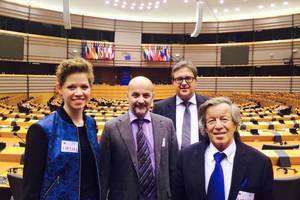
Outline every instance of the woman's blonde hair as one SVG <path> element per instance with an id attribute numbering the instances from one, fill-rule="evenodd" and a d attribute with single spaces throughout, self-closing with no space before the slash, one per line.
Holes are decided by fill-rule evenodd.
<path id="1" fill-rule="evenodd" d="M 80 57 L 75 57 L 77 58 L 70 59 L 66 59 L 64 60 L 57 66 L 56 75 L 58 83 L 62 86 L 65 82 L 67 77 L 72 74 L 77 73 L 86 73 L 90 86 L 94 81 L 93 66 L 91 63 Z"/>

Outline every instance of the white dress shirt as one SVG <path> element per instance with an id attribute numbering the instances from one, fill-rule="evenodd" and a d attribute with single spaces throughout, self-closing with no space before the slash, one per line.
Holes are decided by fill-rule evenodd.
<path id="1" fill-rule="evenodd" d="M 222 152 L 226 154 L 226 157 L 221 161 L 221 165 L 223 170 L 224 178 L 225 200 L 227 200 L 229 195 L 231 185 L 232 175 L 233 165 L 236 149 L 236 144 L 234 140 L 233 141 L 224 151 Z M 215 167 L 215 165 L 214 154 L 220 151 L 211 143 L 210 143 L 205 152 L 205 188 L 207 193 L 207 191 L 210 178 L 210 177 Z"/>
<path id="2" fill-rule="evenodd" d="M 197 103 L 196 99 L 196 95 L 194 94 L 189 100 L 190 104 L 191 103 L 189 107 L 191 115 L 191 144 L 195 143 L 199 141 L 199 135 L 198 118 Z M 182 104 L 183 100 L 180 97 L 176 96 L 176 132 L 179 148 L 180 149 L 181 148 L 182 140 L 182 129 L 184 114 L 186 108 L 185 105 Z"/>

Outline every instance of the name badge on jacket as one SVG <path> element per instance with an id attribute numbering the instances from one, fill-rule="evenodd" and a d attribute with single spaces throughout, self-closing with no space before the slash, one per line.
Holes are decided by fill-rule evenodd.
<path id="1" fill-rule="evenodd" d="M 77 153 L 78 153 L 78 142 L 76 141 L 72 141 L 62 140 L 61 143 L 61 152 Z"/>
<path id="2" fill-rule="evenodd" d="M 254 200 L 255 193 L 246 192 L 244 191 L 239 191 L 238 195 L 236 200 Z"/>

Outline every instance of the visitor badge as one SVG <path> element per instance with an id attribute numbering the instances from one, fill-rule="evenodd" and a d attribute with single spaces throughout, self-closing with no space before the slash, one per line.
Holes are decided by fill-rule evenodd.
<path id="1" fill-rule="evenodd" d="M 239 191 L 238 195 L 236 200 L 254 200 L 255 193 L 246 192 L 244 191 Z"/>
<path id="2" fill-rule="evenodd" d="M 72 141 L 62 140 L 61 143 L 61 152 L 77 153 L 78 153 L 78 142 L 76 141 Z"/>

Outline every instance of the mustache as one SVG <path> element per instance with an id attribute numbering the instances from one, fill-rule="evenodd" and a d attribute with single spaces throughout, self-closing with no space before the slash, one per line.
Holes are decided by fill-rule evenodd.
<path id="1" fill-rule="evenodd" d="M 137 107 L 148 106 L 150 104 L 146 102 L 140 103 L 141 102 L 137 102 L 133 104 L 136 108 Z"/>

